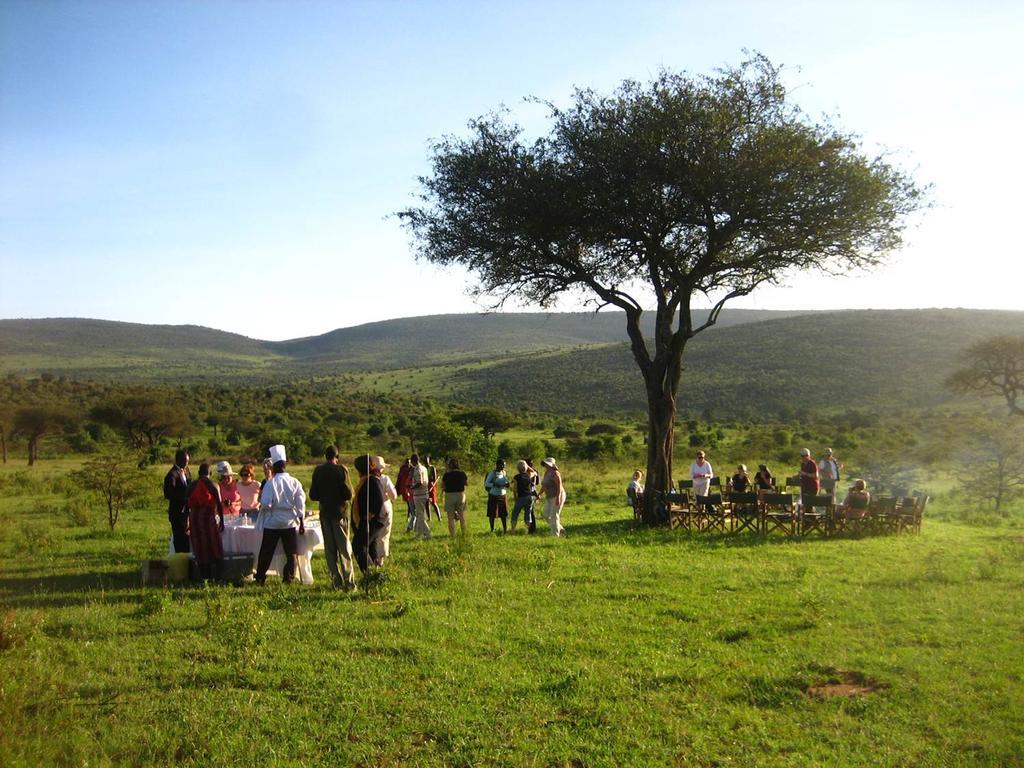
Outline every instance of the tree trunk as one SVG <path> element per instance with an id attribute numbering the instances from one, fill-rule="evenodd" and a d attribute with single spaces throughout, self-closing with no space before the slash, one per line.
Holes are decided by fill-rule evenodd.
<path id="1" fill-rule="evenodd" d="M 7 464 L 8 458 L 6 440 L 6 436 L 4 428 L 0 425 L 0 450 L 2 450 L 2 458 L 3 464 Z"/>
<path id="2" fill-rule="evenodd" d="M 643 521 L 650 526 L 660 524 L 656 511 L 657 503 L 657 492 L 666 492 L 672 489 L 672 468 L 676 406 L 674 393 L 660 392 L 648 385 L 648 400 L 649 414 L 647 448 L 647 475 L 644 498 Z"/>
<path id="3" fill-rule="evenodd" d="M 36 460 L 38 438 L 31 436 L 28 441 L 28 466 L 33 466 Z"/>

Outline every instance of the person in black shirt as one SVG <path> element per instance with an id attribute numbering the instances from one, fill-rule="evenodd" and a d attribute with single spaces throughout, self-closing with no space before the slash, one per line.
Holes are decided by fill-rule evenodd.
<path id="1" fill-rule="evenodd" d="M 309 494 L 310 500 L 319 502 L 321 527 L 324 538 L 325 556 L 334 587 L 350 590 L 355 586 L 352 564 L 352 549 L 349 539 L 349 507 L 353 492 L 347 470 L 339 461 L 338 449 L 332 445 L 325 450 L 325 462 L 314 469 Z"/>
<path id="2" fill-rule="evenodd" d="M 524 460 L 520 460 L 517 464 L 517 473 L 513 478 L 515 493 L 515 500 L 511 518 L 511 531 L 516 531 L 520 509 L 523 513 L 523 522 L 529 532 L 533 532 L 535 528 L 534 507 L 537 494 L 535 486 L 537 477 L 536 473 L 531 471 L 528 463 Z"/>
<path id="3" fill-rule="evenodd" d="M 174 465 L 165 476 L 163 490 L 165 499 L 169 501 L 168 516 L 172 533 L 174 549 L 176 553 L 190 553 L 190 539 L 187 531 L 188 511 L 187 500 L 192 478 L 188 470 L 189 456 L 186 450 L 178 449 L 175 455 Z"/>
<path id="4" fill-rule="evenodd" d="M 461 470 L 457 459 L 453 458 L 448 462 L 448 469 L 441 478 L 442 487 L 444 492 L 444 507 L 447 517 L 449 533 L 451 537 L 455 537 L 455 521 L 459 520 L 462 536 L 466 536 L 466 495 L 465 491 L 468 481 L 466 473 Z"/>

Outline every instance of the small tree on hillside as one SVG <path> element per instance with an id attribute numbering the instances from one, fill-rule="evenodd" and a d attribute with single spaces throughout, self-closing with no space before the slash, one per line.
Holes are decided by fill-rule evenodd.
<path id="1" fill-rule="evenodd" d="M 137 454 L 120 453 L 99 456 L 88 461 L 82 469 L 72 474 L 75 481 L 78 486 L 99 496 L 105 504 L 108 512 L 108 522 L 110 529 L 114 529 L 123 511 L 131 507 L 152 491 L 152 484 L 148 474 L 139 468 L 140 458 Z"/>
<path id="2" fill-rule="evenodd" d="M 1024 435 L 1018 426 L 992 421 L 977 423 L 971 430 L 965 455 L 961 464 L 971 469 L 961 480 L 961 491 L 969 497 L 984 499 L 991 502 L 996 513 L 1005 514 L 1007 505 L 1024 496 Z"/>
<path id="3" fill-rule="evenodd" d="M 529 144 L 522 141 L 520 129 L 495 115 L 471 121 L 469 139 L 445 138 L 434 145 L 432 174 L 421 179 L 424 205 L 398 213 L 417 239 L 419 256 L 440 265 L 461 264 L 479 275 L 478 294 L 493 296 L 499 306 L 510 297 L 550 305 L 564 292 L 579 291 L 599 306 L 623 310 L 633 355 L 643 377 L 648 403 L 647 478 L 652 491 L 670 488 L 676 410 L 685 344 L 697 334 L 715 324 L 725 303 L 766 283 L 777 283 L 793 270 L 837 271 L 873 265 L 900 244 L 905 215 L 919 206 L 920 191 L 906 175 L 860 150 L 856 138 L 823 121 L 814 123 L 789 102 L 777 68 L 761 56 L 703 79 L 665 72 L 647 85 L 626 81 L 611 97 L 579 90 L 568 110 L 549 105 L 553 124 L 550 134 Z M 690 306 L 701 296 L 713 304 L 706 321 L 695 325 Z M 654 338 L 643 337 L 641 316 L 654 301 Z M 653 521 L 655 493 L 647 494 L 646 520 Z"/>
<path id="4" fill-rule="evenodd" d="M 956 393 L 978 392 L 983 396 L 1002 396 L 1011 415 L 1024 416 L 1024 408 L 1018 401 L 1024 402 L 1024 337 L 996 336 L 976 343 L 962 352 L 959 358 L 964 365 L 947 378 L 946 385 Z"/>
<path id="5" fill-rule="evenodd" d="M 27 443 L 28 465 L 32 467 L 38 459 L 39 446 L 44 436 L 50 433 L 67 430 L 76 422 L 76 417 L 61 406 L 53 404 L 47 404 L 20 408 L 15 412 L 13 420 L 13 435 L 26 437 Z"/>

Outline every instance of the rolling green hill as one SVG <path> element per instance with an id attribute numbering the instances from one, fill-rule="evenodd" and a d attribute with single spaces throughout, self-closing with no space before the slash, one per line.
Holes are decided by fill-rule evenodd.
<path id="1" fill-rule="evenodd" d="M 455 314 L 391 320 L 340 329 L 317 336 L 281 342 L 263 341 L 199 326 L 150 325 L 83 319 L 0 320 L 0 373 L 49 373 L 146 379 L 203 379 L 220 376 L 258 377 L 271 372 L 275 375 L 394 369 L 457 361 L 492 360 L 509 352 L 551 350 L 618 342 L 625 337 L 625 322 L 621 313 L 596 313 Z M 725 326 L 798 315 L 798 311 L 735 310 L 724 312 L 719 322 Z"/>
<path id="2" fill-rule="evenodd" d="M 194 326 L 150 326 L 87 320 L 0 320 L 0 372 L 49 373 L 122 380 L 227 383 L 256 383 L 348 373 L 365 388 L 507 407 L 569 414 L 640 413 L 646 411 L 641 378 L 625 342 L 624 321 L 618 313 L 516 314 L 494 315 L 444 315 L 374 323 L 288 342 L 268 342 Z M 807 410 L 898 409 L 936 406 L 954 399 L 942 385 L 961 350 L 980 338 L 1002 333 L 1024 334 L 1024 312 L 939 309 L 800 313 L 724 312 L 722 324 L 697 336 L 687 348 L 679 408 L 683 415 L 791 417 Z"/>
<path id="3" fill-rule="evenodd" d="M 679 403 L 681 414 L 697 415 L 711 411 L 718 417 L 743 416 L 787 417 L 805 410 L 896 409 L 933 406 L 953 399 L 942 383 L 955 366 L 957 352 L 980 338 L 997 334 L 1024 334 L 1024 312 L 961 310 L 896 310 L 888 311 L 842 311 L 771 320 L 751 325 L 715 328 L 699 335 L 687 347 Z M 642 379 L 626 343 L 553 355 L 525 358 L 485 368 L 459 370 L 454 382 L 465 399 L 513 408 L 530 407 L 551 411 L 580 413 L 641 412 L 646 410 Z"/>

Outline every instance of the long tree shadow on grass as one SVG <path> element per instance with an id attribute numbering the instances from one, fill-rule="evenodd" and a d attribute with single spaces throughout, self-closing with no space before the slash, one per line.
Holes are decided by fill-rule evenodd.
<path id="1" fill-rule="evenodd" d="M 847 536 L 826 537 L 818 535 L 792 537 L 776 534 L 765 536 L 744 531 L 740 533 L 700 532 L 691 533 L 666 527 L 649 527 L 630 519 L 614 519 L 606 521 L 567 524 L 566 540 L 584 539 L 599 543 L 675 546 L 683 544 L 708 548 L 740 548 L 813 543 L 817 542 L 836 544 L 854 539 Z"/>

